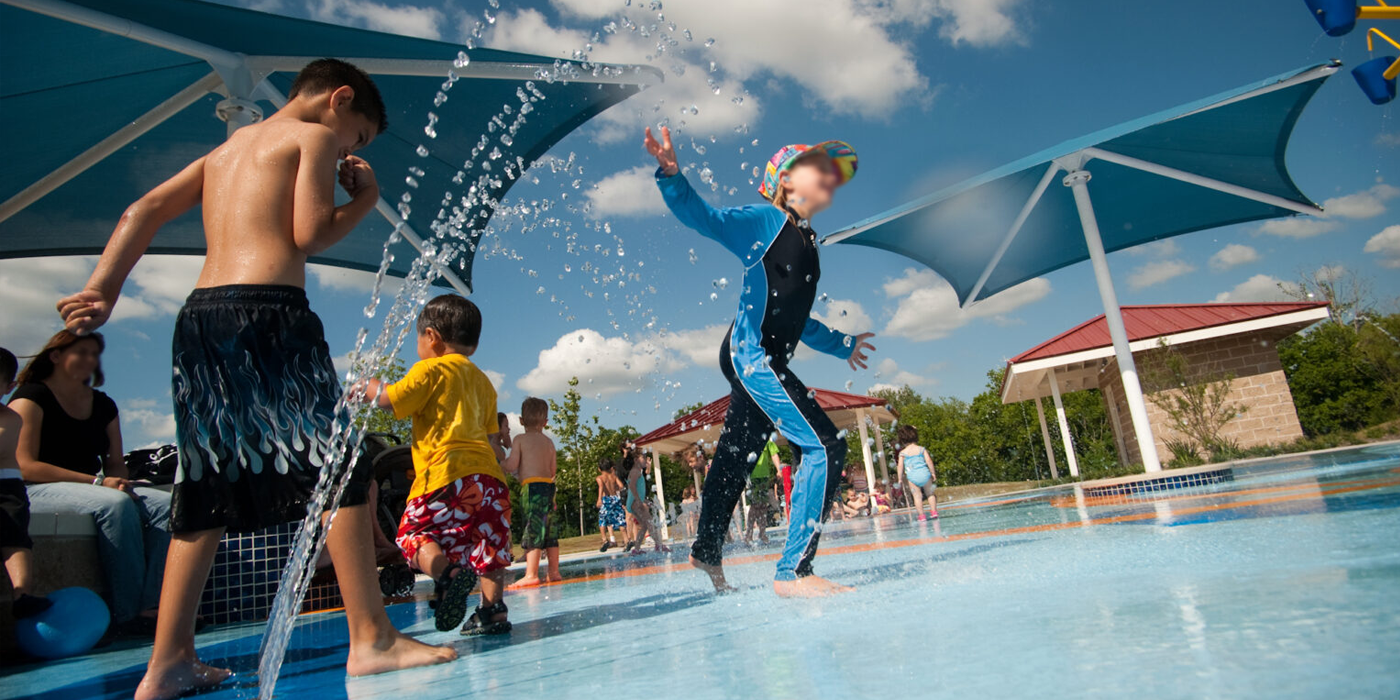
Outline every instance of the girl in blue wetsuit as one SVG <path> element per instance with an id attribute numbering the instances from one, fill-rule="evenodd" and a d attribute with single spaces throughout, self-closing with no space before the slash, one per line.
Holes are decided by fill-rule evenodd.
<path id="1" fill-rule="evenodd" d="M 780 595 L 821 595 L 848 589 L 812 575 L 811 561 L 845 461 L 846 442 L 816 402 L 813 394 L 787 367 L 799 343 L 848 361 L 852 368 L 864 368 L 871 333 L 851 336 L 831 329 L 810 316 L 820 272 L 817 239 L 807 220 L 830 205 L 835 189 L 855 175 L 857 155 L 846 143 L 834 141 L 813 146 L 787 145 L 770 160 L 760 192 L 769 203 L 722 209 L 710 207 L 679 172 L 668 129 L 663 128 L 661 143 L 647 129 L 645 146 L 660 164 L 656 179 L 667 205 L 682 223 L 723 245 L 744 263 L 745 273 L 738 315 L 721 346 L 720 365 L 733 390 L 720 441 L 704 488 L 699 526 L 690 561 L 709 574 L 717 590 L 727 590 L 721 567 L 721 551 L 732 513 L 756 458 L 776 430 L 803 456 L 793 487 L 789 530 L 774 586 Z"/>

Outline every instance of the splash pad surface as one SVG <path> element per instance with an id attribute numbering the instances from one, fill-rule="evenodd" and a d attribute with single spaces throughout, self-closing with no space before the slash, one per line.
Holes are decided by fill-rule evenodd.
<path id="1" fill-rule="evenodd" d="M 902 514 L 831 524 L 817 571 L 859 589 L 855 594 L 817 601 L 775 599 L 769 585 L 780 541 L 762 549 L 727 549 L 731 579 L 741 591 L 715 598 L 700 574 L 684 563 L 684 546 L 669 556 L 597 558 L 566 566 L 564 583 L 507 596 L 516 629 L 507 637 L 469 640 L 434 630 L 425 601 L 390 606 L 394 624 L 427 641 L 455 644 L 463 657 L 453 664 L 366 678 L 345 678 L 345 624 L 340 612 L 301 616 L 277 688 L 277 697 L 419 698 L 633 695 L 683 694 L 688 697 L 809 697 L 832 692 L 1015 696 L 1030 688 L 1050 697 L 1119 697 L 1146 692 L 1153 697 L 1384 697 L 1400 686 L 1400 615 L 1390 603 L 1400 580 L 1400 445 L 1385 445 L 1238 464 L 1231 481 L 1163 492 L 1088 497 L 1065 486 L 947 506 L 936 525 Z M 133 644 L 49 664 L 7 668 L 0 698 L 130 698 L 150 650 Z M 202 658 L 237 670 L 234 682 L 197 698 L 253 698 L 262 624 L 220 627 L 198 637 Z"/>

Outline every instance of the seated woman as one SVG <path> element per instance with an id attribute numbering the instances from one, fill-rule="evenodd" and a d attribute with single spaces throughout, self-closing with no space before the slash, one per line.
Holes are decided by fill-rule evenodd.
<path id="1" fill-rule="evenodd" d="M 127 479 L 117 406 L 110 397 L 93 387 L 103 384 L 100 356 L 105 346 L 100 334 L 77 336 L 60 330 L 18 375 L 19 386 L 8 405 L 24 418 L 16 455 L 27 489 L 33 512 L 76 512 L 92 516 L 98 531 L 98 552 L 105 572 L 109 607 L 118 630 L 152 634 L 169 540 L 170 493 Z"/>

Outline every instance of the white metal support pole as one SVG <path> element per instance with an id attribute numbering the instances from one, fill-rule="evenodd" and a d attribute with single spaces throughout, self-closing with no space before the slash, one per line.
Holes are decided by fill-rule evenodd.
<path id="1" fill-rule="evenodd" d="M 1120 308 L 1113 285 L 1097 221 L 1087 186 L 1091 176 L 1089 172 L 1081 169 L 1072 172 L 1064 178 L 1063 184 L 1071 188 L 1074 196 L 1104 309 L 1107 323 L 1119 366 L 1127 402 L 1145 472 L 1159 472 L 1161 466 L 1148 419 L 1146 406 Z"/>
<path id="2" fill-rule="evenodd" d="M 857 421 L 867 482 L 867 490 L 871 498 L 871 512 L 874 513 L 874 503 L 875 485 L 872 455 L 870 447 L 867 425 L 867 414 L 864 408 L 857 410 Z"/>
<path id="3" fill-rule="evenodd" d="M 875 422 L 875 433 L 876 447 L 878 454 L 881 470 L 882 478 L 885 483 L 887 488 L 892 488 L 889 475 L 888 460 L 886 453 L 886 447 L 883 438 L 883 434 L 878 419 Z"/>
<path id="4" fill-rule="evenodd" d="M 1037 396 L 1034 400 L 1037 412 L 1041 432 L 1044 445 L 1047 455 L 1052 479 L 1058 479 L 1059 477 L 1056 458 L 1053 449 L 1053 444 L 1047 423 L 1040 397 Z"/>
<path id="5" fill-rule="evenodd" d="M 1053 369 L 1048 371 L 1048 379 L 1057 416 L 1058 423 L 1066 455 L 1066 459 L 1071 475 L 1077 478 L 1079 473 L 1072 437 L 1067 420 L 1067 416 L 1063 405 L 1057 378 Z"/>
<path id="6" fill-rule="evenodd" d="M 667 516 L 659 451 L 652 450 L 651 456 L 657 495 L 657 500 L 660 506 L 660 516 L 662 535 L 663 540 L 670 540 L 669 527 L 667 520 Z"/>
<path id="7" fill-rule="evenodd" d="M 1119 455 L 1119 463 L 1126 466 L 1127 453 L 1120 416 L 1113 395 L 1111 385 L 1104 385 L 1103 390 L 1103 396 L 1112 422 L 1114 435 Z"/>

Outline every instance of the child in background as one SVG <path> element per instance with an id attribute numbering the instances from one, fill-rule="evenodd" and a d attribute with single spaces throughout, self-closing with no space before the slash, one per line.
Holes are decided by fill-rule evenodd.
<path id="1" fill-rule="evenodd" d="M 909 484 L 909 490 L 913 498 L 916 512 L 920 521 L 927 519 L 923 512 L 923 499 L 927 496 L 930 506 L 930 518 L 939 518 L 935 493 L 936 477 L 931 456 L 926 449 L 917 444 L 919 434 L 913 425 L 902 424 L 898 427 L 897 436 L 902 448 L 898 455 L 898 479 Z"/>
<path id="2" fill-rule="evenodd" d="M 513 584 L 512 588 L 540 586 L 539 565 L 542 554 L 549 558 L 547 580 L 553 582 L 563 580 L 560 573 L 555 504 L 556 451 L 553 442 L 542 432 L 548 421 L 548 405 L 543 399 L 528 397 L 522 403 L 520 419 L 525 432 L 514 440 L 514 446 L 503 466 L 507 472 L 520 479 L 524 493 L 524 523 L 521 543 L 526 555 L 527 568 L 524 576 Z"/>
<path id="3" fill-rule="evenodd" d="M 12 615 L 16 620 L 36 616 L 52 606 L 50 599 L 30 594 L 33 543 L 28 533 L 30 516 L 27 493 L 15 455 L 22 419 L 17 413 L 0 402 L 0 552 L 13 589 Z M 0 399 L 15 388 L 14 380 L 18 369 L 17 357 L 5 348 L 0 348 Z"/>
<path id="4" fill-rule="evenodd" d="M 652 536 L 657 552 L 670 552 L 669 548 L 664 544 L 660 533 L 656 531 L 648 498 L 645 474 L 646 459 L 644 453 L 635 444 L 629 442 L 624 445 L 623 454 L 623 463 L 629 471 L 626 482 L 627 490 L 627 510 L 634 518 L 636 525 L 635 541 L 630 554 L 637 555 L 642 553 L 642 547 L 648 535 Z"/>
<path id="5" fill-rule="evenodd" d="M 469 358 L 478 348 L 482 322 L 478 307 L 467 299 L 449 293 L 428 301 L 417 321 L 417 349 L 420 359 L 399 382 L 386 386 L 374 379 L 362 383 L 363 395 L 400 418 L 412 417 L 412 450 L 415 475 L 396 540 L 410 566 L 435 580 L 435 625 L 442 632 L 464 623 L 467 600 L 480 577 L 481 599 L 476 611 L 461 629 L 462 635 L 501 634 L 510 630 L 503 593 L 511 559 L 510 534 L 511 506 L 504 476 L 492 450 L 491 436 L 498 431 L 495 391 L 488 377 Z"/>
<path id="6" fill-rule="evenodd" d="M 624 489 L 623 483 L 614 472 L 615 464 L 612 459 L 604 458 L 599 465 L 599 474 L 595 480 L 598 486 L 598 499 L 596 505 L 598 509 L 598 524 L 602 541 L 599 552 L 606 552 L 609 548 L 617 546 L 615 535 L 616 528 L 626 528 L 625 511 L 622 504 L 621 493 Z"/>
<path id="7" fill-rule="evenodd" d="M 508 416 L 503 412 L 497 412 L 498 432 L 491 436 L 491 445 L 499 463 L 504 463 L 508 452 L 512 448 L 510 427 Z"/>
<path id="8" fill-rule="evenodd" d="M 891 503 L 889 494 L 883 481 L 877 480 L 875 489 L 872 500 L 873 515 L 880 515 L 885 514 L 891 511 Z"/>
<path id="9" fill-rule="evenodd" d="M 319 318 L 311 311 L 304 291 L 307 260 L 341 241 L 381 200 L 373 169 L 355 154 L 386 130 L 386 109 L 379 91 L 367 74 L 343 60 L 323 59 L 310 62 L 292 81 L 285 104 L 266 120 L 237 129 L 220 145 L 141 197 L 124 212 L 84 289 L 59 301 L 58 310 L 68 330 L 82 336 L 109 320 L 126 279 L 162 226 L 200 205 L 207 252 L 199 279 L 174 324 L 172 391 L 180 462 L 172 495 L 170 542 L 151 661 L 134 700 L 162 700 L 224 682 L 232 671 L 202 664 L 194 647 L 195 614 L 218 546 L 225 531 L 250 532 L 302 519 L 324 468 L 336 476 L 355 465 L 353 455 L 341 464 L 322 464 L 345 420 L 339 404 L 343 394 Z M 372 471 L 354 470 L 334 523 L 325 536 L 345 604 L 349 641 L 346 669 L 350 675 L 366 675 L 450 661 L 458 656 L 452 648 L 424 645 L 395 630 L 385 611 L 372 549 L 373 515 L 366 503 Z M 336 182 L 350 198 L 336 205 Z"/>

